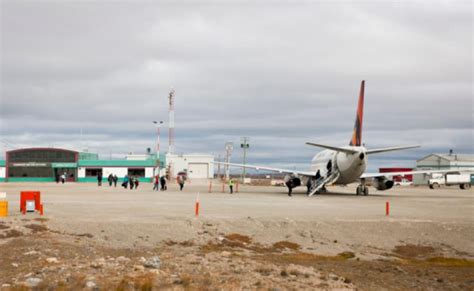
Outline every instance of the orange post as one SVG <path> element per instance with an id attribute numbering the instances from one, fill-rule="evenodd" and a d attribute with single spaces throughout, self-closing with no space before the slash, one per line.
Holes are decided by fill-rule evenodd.
<path id="1" fill-rule="evenodd" d="M 44 206 L 45 205 L 41 204 L 40 209 L 40 214 L 41 216 L 44 215 Z"/>
<path id="2" fill-rule="evenodd" d="M 212 193 L 212 181 L 209 182 L 209 187 L 208 192 L 211 193 Z"/>
<path id="3" fill-rule="evenodd" d="M 223 183 L 222 186 L 222 193 L 225 193 L 225 183 Z"/>
<path id="4" fill-rule="evenodd" d="M 199 198 L 199 193 L 198 193 L 196 198 L 195 209 L 195 216 L 198 217 L 199 215 L 199 209 L 200 205 Z"/>
<path id="5" fill-rule="evenodd" d="M 390 208 L 389 202 L 387 200 L 386 205 L 386 216 L 389 216 Z"/>
<path id="6" fill-rule="evenodd" d="M 239 183 L 237 180 L 236 185 L 236 193 L 240 192 L 239 191 Z"/>

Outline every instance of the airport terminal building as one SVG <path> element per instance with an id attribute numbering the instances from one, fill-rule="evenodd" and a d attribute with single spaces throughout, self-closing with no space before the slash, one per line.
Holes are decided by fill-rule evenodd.
<path id="1" fill-rule="evenodd" d="M 155 175 L 158 164 L 156 154 L 128 155 L 123 159 L 99 159 L 99 154 L 58 148 L 26 148 L 6 151 L 5 160 L 0 160 L 0 182 L 55 182 L 58 176 L 65 174 L 67 182 L 97 182 L 97 176 L 101 173 L 105 182 L 110 174 L 117 175 L 120 182 L 126 175 L 136 177 L 142 182 L 150 182 Z M 214 177 L 213 156 L 204 154 L 166 154 L 162 153 L 159 160 L 161 175 L 166 175 L 172 179 L 182 172 L 187 172 L 189 179 L 208 179 Z"/>
<path id="2" fill-rule="evenodd" d="M 68 182 L 96 182 L 98 174 L 101 173 L 105 182 L 110 173 L 116 175 L 120 180 L 127 175 L 136 177 L 141 181 L 145 182 L 150 181 L 154 174 L 158 163 L 155 155 L 145 155 L 141 158 L 127 158 L 120 160 L 100 160 L 97 154 L 57 148 L 25 148 L 6 152 L 6 159 L 0 162 L 0 181 L 9 182 L 55 182 L 58 176 L 65 174 Z M 160 155 L 160 163 L 163 168 L 166 163 L 166 155 Z"/>

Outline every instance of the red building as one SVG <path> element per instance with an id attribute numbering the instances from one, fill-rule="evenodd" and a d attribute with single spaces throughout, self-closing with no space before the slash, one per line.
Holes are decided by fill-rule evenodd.
<path id="1" fill-rule="evenodd" d="M 413 171 L 413 169 L 411 168 L 379 168 L 379 173 L 396 172 L 406 172 Z M 393 179 L 394 182 L 401 182 L 402 178 L 402 176 L 394 176 Z M 414 181 L 413 180 L 413 175 L 407 175 L 403 177 L 410 182 Z"/>

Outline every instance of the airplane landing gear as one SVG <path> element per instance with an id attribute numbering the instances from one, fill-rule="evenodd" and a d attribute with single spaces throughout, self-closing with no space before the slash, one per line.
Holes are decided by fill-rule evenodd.
<path id="1" fill-rule="evenodd" d="M 361 179 L 361 184 L 359 184 L 356 190 L 356 195 L 362 195 L 367 196 L 369 193 L 368 187 L 365 184 L 365 179 Z"/>

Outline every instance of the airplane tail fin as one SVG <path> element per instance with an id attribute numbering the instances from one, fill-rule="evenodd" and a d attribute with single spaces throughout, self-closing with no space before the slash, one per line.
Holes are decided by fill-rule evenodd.
<path id="1" fill-rule="evenodd" d="M 351 141 L 350 141 L 349 145 L 354 146 L 361 146 L 362 144 L 362 131 L 363 117 L 364 99 L 365 81 L 364 79 L 361 83 L 360 91 L 357 110 L 356 114 L 356 118 L 354 126 L 354 129 Z"/>

